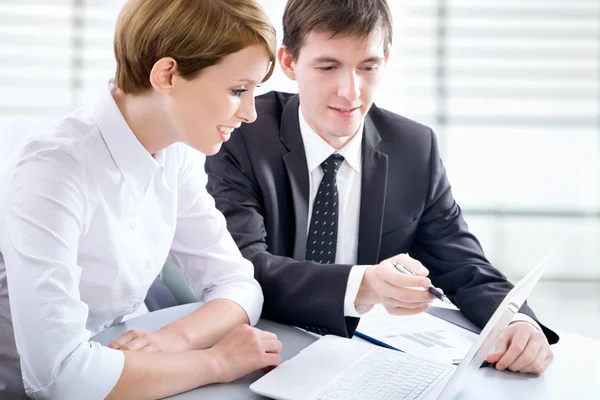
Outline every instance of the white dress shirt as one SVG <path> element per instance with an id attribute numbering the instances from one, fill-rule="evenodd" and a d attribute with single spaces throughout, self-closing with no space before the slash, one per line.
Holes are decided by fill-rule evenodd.
<path id="1" fill-rule="evenodd" d="M 341 149 L 337 151 L 315 132 L 305 120 L 299 106 L 299 124 L 305 150 L 309 175 L 309 203 L 307 233 L 311 222 L 313 203 L 321 181 L 324 174 L 319 165 L 335 152 L 341 154 L 345 159 L 337 174 L 337 180 L 339 201 L 338 220 L 338 242 L 336 248 L 335 264 L 356 264 L 357 260 L 360 203 L 361 199 L 362 138 L 363 134 L 363 125 L 359 129 L 356 135 Z M 357 309 L 354 304 L 365 272 L 369 266 L 363 265 L 354 265 L 351 269 L 347 283 L 344 301 L 344 316 L 359 317 L 373 308 L 370 306 L 361 306 Z M 522 320 L 529 322 L 541 330 L 538 324 L 527 315 L 519 313 L 514 317 L 513 321 Z"/>
<path id="2" fill-rule="evenodd" d="M 341 149 L 337 151 L 312 129 L 305 120 L 299 106 L 299 122 L 306 155 L 309 175 L 309 200 L 307 234 L 310 227 L 313 205 L 318 189 L 324 174 L 319 165 L 335 152 L 345 157 L 336 177 L 339 199 L 338 222 L 338 230 L 335 263 L 340 264 L 356 264 L 357 260 L 360 204 L 361 198 L 362 139 L 363 135 L 363 127 L 361 126 L 354 137 Z M 369 309 L 357 311 L 354 304 L 364 273 L 368 267 L 355 265 L 351 269 L 346 288 L 344 303 L 344 315 L 358 317 Z"/>
<path id="3" fill-rule="evenodd" d="M 243 258 L 227 230 L 224 217 L 215 207 L 213 199 L 205 189 L 207 178 L 203 166 L 204 157 L 182 144 L 175 144 L 151 156 L 132 133 L 108 89 L 94 106 L 80 109 L 61 120 L 47 135 L 33 139 L 0 176 L 0 290 L 0 324 L 10 323 L 11 313 L 14 333 L 0 328 L 0 399 L 3 387 L 17 387 L 20 382 L 13 382 L 16 350 L 19 356 L 24 385 L 28 395 L 34 398 L 70 399 L 75 398 L 102 399 L 113 389 L 124 367 L 124 353 L 89 341 L 92 336 L 118 322 L 141 306 L 149 288 L 168 257 L 181 268 L 196 297 L 203 302 L 219 298 L 233 300 L 245 310 L 252 324 L 258 322 L 263 302 L 262 290 L 254 279 L 252 264 Z"/>

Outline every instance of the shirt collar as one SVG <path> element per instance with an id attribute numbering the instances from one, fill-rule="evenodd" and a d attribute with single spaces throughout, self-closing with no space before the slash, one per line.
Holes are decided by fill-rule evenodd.
<path id="1" fill-rule="evenodd" d="M 116 87 L 112 79 L 108 86 L 108 90 L 104 92 L 93 106 L 92 116 L 101 134 L 115 164 L 127 183 L 133 189 L 137 202 L 141 200 L 157 170 L 164 167 L 164 150 L 157 153 L 154 157 L 144 148 L 128 125 L 120 111 L 112 95 Z"/>
<path id="2" fill-rule="evenodd" d="M 311 128 L 304 118 L 301 111 L 301 107 L 298 107 L 298 111 L 300 130 L 305 150 L 308 169 L 311 174 L 323 162 L 331 155 L 337 151 Z M 362 159 L 362 142 L 364 122 L 360 127 L 355 136 L 341 149 L 336 152 L 344 157 L 349 166 L 357 172 L 361 171 Z"/>

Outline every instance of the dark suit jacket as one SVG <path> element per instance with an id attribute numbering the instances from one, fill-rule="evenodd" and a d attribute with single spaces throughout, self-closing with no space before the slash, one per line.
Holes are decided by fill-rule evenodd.
<path id="1" fill-rule="evenodd" d="M 242 254 L 254 264 L 256 278 L 262 286 L 265 298 L 263 316 L 274 321 L 296 325 L 317 333 L 352 336 L 358 322 L 358 318 L 344 317 L 344 296 L 351 265 L 321 264 L 305 261 L 308 215 L 309 178 L 305 152 L 298 122 L 298 95 L 271 92 L 256 98 L 258 118 L 255 123 L 242 125 L 217 155 L 207 158 L 208 189 L 226 218 L 228 227 Z M 512 286 L 501 273 L 490 265 L 477 240 L 470 232 L 454 199 L 439 153 L 435 136 L 431 129 L 373 105 L 365 120 L 362 148 L 362 184 L 358 240 L 358 264 L 372 265 L 400 253 L 408 253 L 429 269 L 432 283 L 441 288 L 472 322 L 483 327 Z M 551 344 L 559 340 L 555 333 L 542 327 Z M 530 308 L 525 304 L 520 311 L 535 318 Z"/>

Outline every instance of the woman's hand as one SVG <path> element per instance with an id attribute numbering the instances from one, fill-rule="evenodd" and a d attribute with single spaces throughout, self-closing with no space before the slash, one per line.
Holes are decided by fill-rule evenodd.
<path id="1" fill-rule="evenodd" d="M 154 332 L 145 332 L 138 330 L 130 330 L 118 338 L 108 345 L 109 348 L 126 351 L 157 352 L 177 352 L 190 350 L 187 342 L 184 337 L 165 330 L 161 330 Z"/>
<path id="2" fill-rule="evenodd" d="M 217 363 L 219 371 L 219 375 L 223 383 L 228 383 L 256 370 L 279 365 L 280 361 L 280 353 L 282 348 L 282 344 L 273 333 L 264 331 L 245 325 L 240 325 L 233 330 L 211 348 L 208 351 L 213 354 Z"/>

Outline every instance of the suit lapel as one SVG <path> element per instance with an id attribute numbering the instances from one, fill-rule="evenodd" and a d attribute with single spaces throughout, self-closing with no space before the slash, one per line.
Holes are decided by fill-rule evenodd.
<path id="1" fill-rule="evenodd" d="M 384 212 L 388 169 L 388 156 L 377 150 L 377 145 L 382 139 L 368 114 L 365 120 L 362 154 L 363 158 L 361 186 L 361 196 L 359 226 L 359 237 L 357 261 L 359 265 L 366 265 L 378 263 Z"/>
<path id="2" fill-rule="evenodd" d="M 309 181 L 307 161 L 301 135 L 298 117 L 298 113 L 299 99 L 297 95 L 291 98 L 285 105 L 283 110 L 280 131 L 280 138 L 285 145 L 290 151 L 282 157 L 291 186 L 295 225 L 295 240 L 294 245 L 293 258 L 297 260 L 305 260 L 307 235 L 308 213 Z"/>

